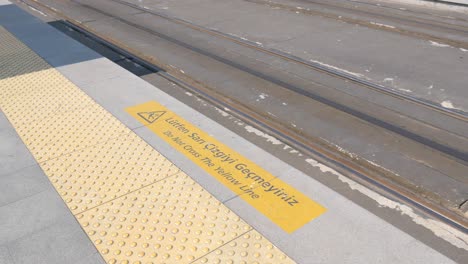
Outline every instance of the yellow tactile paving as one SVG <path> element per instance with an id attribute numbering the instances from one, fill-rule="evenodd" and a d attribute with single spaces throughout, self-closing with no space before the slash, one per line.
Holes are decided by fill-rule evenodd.
<path id="1" fill-rule="evenodd" d="M 9 91 L 8 100 L 2 101 L 2 107 L 13 115 L 15 120 L 19 123 L 29 123 L 37 120 L 37 119 L 46 117 L 50 114 L 61 114 L 84 108 L 89 108 L 93 101 L 80 90 L 75 89 L 73 84 L 65 79 L 54 69 L 46 69 L 39 72 L 29 73 L 18 76 L 1 81 L 2 90 Z M 22 87 L 16 90 L 15 87 Z"/>
<path id="2" fill-rule="evenodd" d="M 130 133 L 130 130 L 99 106 L 94 103 L 78 110 L 61 113 L 51 113 L 44 117 L 37 117 L 35 121 L 28 123 L 22 123 L 15 126 L 16 130 L 35 157 L 40 162 L 48 160 L 58 156 L 106 141 Z M 9 118 L 15 114 L 8 114 Z M 8 110 L 3 111 L 8 112 Z"/>
<path id="3" fill-rule="evenodd" d="M 131 133 L 116 140 L 112 140 L 78 151 L 70 153 L 43 163 L 41 166 L 49 177 L 51 181 L 74 214 L 78 213 L 149 185 L 164 178 L 175 174 L 180 171 L 175 165 L 166 159 L 135 134 Z"/>
<path id="4" fill-rule="evenodd" d="M 182 172 L 174 176 L 88 211 L 77 216 L 78 219 L 96 245 L 100 252 L 112 263 L 120 263 L 127 260 L 133 263 L 141 261 L 143 256 L 153 263 L 189 263 L 245 233 L 252 228 Z"/>
<path id="5" fill-rule="evenodd" d="M 292 261 L 235 214 L 120 122 L 8 32 L 0 27 L 0 106 L 57 190 L 108 263 L 291 263 Z"/>
<path id="6" fill-rule="evenodd" d="M 194 263 L 199 264 L 245 264 L 249 263 L 254 264 L 258 264 L 262 263 L 269 264 L 284 264 L 295 263 L 276 247 L 270 243 L 256 231 L 253 230 L 240 237 L 226 244 L 214 251 L 204 256 Z"/>

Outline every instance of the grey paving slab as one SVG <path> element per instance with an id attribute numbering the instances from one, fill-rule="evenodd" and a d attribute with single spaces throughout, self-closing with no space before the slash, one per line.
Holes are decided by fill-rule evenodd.
<path id="1" fill-rule="evenodd" d="M 126 125 L 131 128 L 135 128 L 143 125 L 124 111 L 126 107 L 137 105 L 146 102 L 152 98 L 157 98 L 158 94 L 155 88 L 131 73 L 122 71 L 121 76 L 90 83 L 81 86 L 81 89 L 84 91 Z M 108 61 L 107 63 L 103 63 L 102 68 L 113 62 Z M 98 72 L 100 69 L 96 69 Z"/>
<path id="2" fill-rule="evenodd" d="M 51 65 L 55 67 L 77 63 L 82 61 L 95 59 L 101 57 L 101 56 L 94 52 L 82 49 L 81 44 L 73 45 L 77 48 L 65 49 L 61 49 L 62 45 L 57 41 L 52 44 L 47 40 L 43 42 L 35 42 L 35 47 L 32 49 L 40 55 Z M 50 52 L 54 50 L 57 52 Z M 67 47 L 72 47 L 71 45 Z"/>
<path id="3" fill-rule="evenodd" d="M 99 253 L 95 253 L 95 254 L 89 256 L 82 259 L 76 263 L 74 264 L 106 264 L 106 263 L 103 259 Z"/>
<path id="4" fill-rule="evenodd" d="M 43 229 L 59 221 L 60 220 L 75 219 L 60 197 L 52 187 L 44 191 L 16 202 L 0 207 L 0 244 L 9 243 L 20 238 Z"/>
<path id="5" fill-rule="evenodd" d="M 0 246 L 0 264 L 12 264 L 13 262 L 13 261 L 9 252 L 8 247 L 4 246 Z M 1 1 L 0 4 L 1 6 Z"/>
<path id="6" fill-rule="evenodd" d="M 40 23 L 40 20 L 32 16 L 26 12 L 22 10 L 16 6 L 12 4 L 10 5 L 1 5 L 0 8 L 0 25 L 5 26 L 5 27 L 10 25 L 21 24 L 29 24 Z"/>
<path id="7" fill-rule="evenodd" d="M 31 21 L 31 23 L 23 24 L 25 23 L 12 23 L 6 26 L 9 31 L 22 41 L 26 41 L 30 42 L 35 39 L 41 38 L 46 39 L 52 37 L 56 37 L 53 35 L 58 33 L 56 29 L 46 24 L 41 21 L 37 21 L 32 19 L 27 19 Z M 26 11 L 21 10 L 22 12 Z M 71 44 L 71 42 L 67 44 Z"/>
<path id="8" fill-rule="evenodd" d="M 77 63 L 83 61 L 100 58 L 101 56 L 83 45 L 66 36 L 50 26 L 46 25 L 41 25 L 39 30 L 32 30 L 30 25 L 18 25 L 7 27 L 8 30 L 50 64 L 55 67 Z M 31 33 L 35 31 L 36 37 Z"/>
<path id="9" fill-rule="evenodd" d="M 48 62 L 50 64 L 55 67 L 72 64 L 82 61 L 95 59 L 101 57 L 100 55 L 62 33 L 51 26 L 43 23 L 15 5 L 9 5 L 0 7 L 0 17 L 4 16 L 0 21 L 0 25 L 4 25 L 6 29 Z"/>
<path id="10" fill-rule="evenodd" d="M 5 115 L 0 110 L 0 141 L 2 142 L 0 145 L 0 175 L 10 174 L 23 168 L 36 164 L 35 160 L 21 140 L 16 133 L 16 132 L 9 122 Z"/>
<path id="11" fill-rule="evenodd" d="M 84 63 L 77 63 L 69 65 L 62 66 L 55 68 L 59 71 L 71 81 L 80 87 L 86 84 L 91 83 L 95 83 L 109 79 L 114 78 L 128 74 L 128 71 L 121 67 L 113 63 L 109 60 L 105 58 L 96 58 L 98 59 L 89 60 Z"/>
<path id="12" fill-rule="evenodd" d="M 5 5 L 9 5 L 12 3 L 6 0 L 0 0 L 0 6 Z"/>
<path id="13" fill-rule="evenodd" d="M 46 190 L 52 187 L 52 186 L 49 180 L 42 170 L 38 165 L 34 165 L 20 170 L 10 174 L 0 175 L 0 207 L 10 203 L 12 203 L 28 197 Z"/>
<path id="14" fill-rule="evenodd" d="M 39 231 L 10 243 L 8 247 L 14 263 L 19 264 L 37 263 L 38 264 L 52 264 L 77 263 L 94 255 L 97 251 L 92 243 L 75 219 L 68 218 L 63 221 L 56 222 L 52 225 Z"/>

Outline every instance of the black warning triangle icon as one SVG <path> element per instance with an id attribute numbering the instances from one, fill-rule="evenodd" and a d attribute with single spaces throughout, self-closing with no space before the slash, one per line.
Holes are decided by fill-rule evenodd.
<path id="1" fill-rule="evenodd" d="M 143 112 L 137 113 L 138 115 L 149 123 L 153 123 L 155 121 L 167 112 L 165 111 L 155 111 L 151 112 Z"/>

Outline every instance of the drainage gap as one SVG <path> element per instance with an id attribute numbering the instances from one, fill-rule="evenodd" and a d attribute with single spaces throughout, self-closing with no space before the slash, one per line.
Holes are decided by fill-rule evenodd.
<path id="1" fill-rule="evenodd" d="M 106 41 L 87 31 L 67 21 L 61 20 L 49 22 L 48 24 L 77 41 L 117 64 L 136 75 L 141 77 L 142 76 L 158 72 L 162 70 L 127 52 Z"/>

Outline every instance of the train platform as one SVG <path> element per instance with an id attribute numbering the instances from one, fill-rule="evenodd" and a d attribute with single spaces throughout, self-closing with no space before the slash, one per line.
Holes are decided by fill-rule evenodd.
<path id="1" fill-rule="evenodd" d="M 358 192 L 380 207 L 393 211 L 411 226 L 416 226 L 423 239 L 413 235 L 292 166 L 158 88 L 7 1 L 0 1 L 0 263 L 279 263 L 446 263 L 463 262 L 467 254 L 449 254 L 451 246 L 457 252 L 468 250 L 467 235 L 449 226 L 427 218 L 406 205 L 383 196 L 349 179 L 318 161 L 309 160 L 315 173 L 339 178 L 349 192 Z M 439 248 L 427 242 L 441 240 L 445 246 Z"/>

